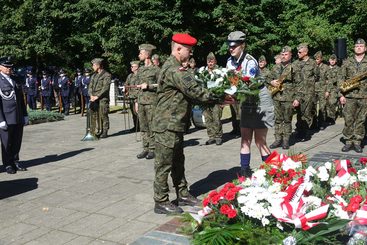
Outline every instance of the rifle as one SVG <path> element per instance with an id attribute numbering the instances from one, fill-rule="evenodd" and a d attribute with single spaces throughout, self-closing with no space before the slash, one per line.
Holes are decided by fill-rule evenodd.
<path id="1" fill-rule="evenodd" d="M 367 71 L 362 73 L 361 73 L 351 78 L 346 80 L 341 84 L 340 89 L 342 93 L 344 93 L 350 91 L 354 89 L 359 88 L 360 84 L 361 84 L 361 80 L 365 79 L 367 76 Z"/>
<path id="2" fill-rule="evenodd" d="M 290 74 L 292 70 L 291 66 L 290 69 L 289 69 L 284 72 L 282 72 L 282 73 L 278 79 L 277 79 L 279 83 L 279 86 L 276 87 L 272 86 L 269 87 L 269 90 L 272 96 L 274 96 L 277 92 L 282 91 L 283 91 L 283 86 L 282 86 L 284 81 L 289 74 Z"/>

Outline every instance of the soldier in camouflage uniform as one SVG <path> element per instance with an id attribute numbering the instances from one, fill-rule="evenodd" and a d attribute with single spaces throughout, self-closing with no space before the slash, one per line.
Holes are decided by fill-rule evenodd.
<path id="1" fill-rule="evenodd" d="M 103 64 L 104 60 L 101 58 L 96 58 L 91 61 L 93 70 L 95 73 L 92 75 L 88 90 L 90 97 L 91 126 L 91 129 L 96 129 L 96 123 L 100 122 L 100 132 L 91 132 L 94 134 L 100 134 L 99 137 L 102 138 L 106 138 L 108 135 L 109 123 L 109 119 L 108 115 L 109 111 L 109 94 L 111 79 L 111 74 L 106 71 Z"/>
<path id="2" fill-rule="evenodd" d="M 354 148 L 357 153 L 362 153 L 361 143 L 365 135 L 365 130 L 364 123 L 366 119 L 367 111 L 367 79 L 362 79 L 358 87 L 350 90 L 344 93 L 340 93 L 340 102 L 344 107 L 343 113 L 345 122 L 343 132 L 346 143 L 342 149 L 343 153 L 349 151 Z M 354 48 L 354 56 L 347 59 L 342 65 L 340 74 L 339 83 L 341 86 L 345 80 L 353 78 L 363 73 L 367 72 L 367 58 L 365 54 L 366 50 L 366 42 L 360 38 L 356 42 Z"/>
<path id="3" fill-rule="evenodd" d="M 133 132 L 139 131 L 138 119 L 137 114 L 136 107 L 137 109 L 137 98 L 138 92 L 137 88 L 131 87 L 125 87 L 125 95 L 128 96 L 130 109 L 131 110 L 134 126 L 130 131 Z M 141 61 L 132 61 L 131 63 L 130 61 L 131 68 L 131 72 L 128 76 L 126 80 L 125 85 L 130 86 L 134 86 L 138 84 L 137 75 L 138 70 L 140 62 Z"/>
<path id="4" fill-rule="evenodd" d="M 326 103 L 325 110 L 326 114 L 326 118 L 328 122 L 335 123 L 338 100 L 338 76 L 340 69 L 340 68 L 337 64 L 337 58 L 335 54 L 334 54 L 330 56 L 328 69 L 326 73 L 325 97 Z"/>
<path id="5" fill-rule="evenodd" d="M 296 85 L 294 81 L 294 76 L 291 61 L 292 63 L 292 49 L 288 46 L 283 47 L 281 54 L 282 60 L 281 64 L 276 64 L 273 68 L 271 73 L 272 77 L 270 84 L 274 87 L 279 87 L 281 84 L 282 90 L 274 94 L 273 97 L 274 104 L 275 122 L 274 128 L 275 134 L 275 141 L 268 147 L 272 149 L 282 146 L 283 149 L 289 149 L 289 141 L 292 131 L 292 121 L 294 108 L 292 104 L 295 98 Z M 278 80 L 280 78 L 284 79 L 282 82 Z"/>
<path id="6" fill-rule="evenodd" d="M 323 63 L 323 56 L 321 51 L 319 51 L 315 53 L 314 57 L 316 62 L 319 69 L 319 79 L 315 84 L 315 99 L 314 104 L 317 109 L 317 103 L 318 105 L 317 125 L 320 130 L 324 130 L 326 126 L 326 100 L 325 96 L 326 84 L 326 76 L 327 72 L 329 69 L 327 65 Z"/>
<path id="7" fill-rule="evenodd" d="M 310 136 L 309 130 L 313 122 L 313 119 L 315 115 L 314 99 L 315 93 L 315 84 L 319 77 L 319 71 L 316 63 L 313 59 L 309 57 L 308 52 L 308 44 L 300 44 L 297 49 L 298 51 L 298 60 L 294 61 L 292 65 L 294 72 L 294 78 L 297 85 L 297 90 L 293 104 L 297 111 L 297 121 L 296 125 L 297 129 L 297 137 L 302 141 L 308 140 Z"/>
<path id="8" fill-rule="evenodd" d="M 221 105 L 217 104 L 216 105 L 206 106 L 204 110 L 203 109 L 203 114 L 205 118 L 205 122 L 209 139 L 206 141 L 206 145 L 210 145 L 215 143 L 216 145 L 220 145 L 222 144 L 222 140 L 223 132 L 221 120 L 222 114 L 223 109 Z M 218 69 L 217 61 L 215 56 L 214 53 L 210 52 L 207 57 L 207 67 L 204 68 L 211 74 L 213 73 L 213 70 Z"/>
<path id="9" fill-rule="evenodd" d="M 198 204 L 198 200 L 189 193 L 184 171 L 183 135 L 184 135 L 188 106 L 190 100 L 197 101 L 208 102 L 213 99 L 209 91 L 201 87 L 195 80 L 194 75 L 182 67 L 182 63 L 188 61 L 192 52 L 192 47 L 197 43 L 196 39 L 185 33 L 178 33 L 172 36 L 172 51 L 171 56 L 167 59 L 162 68 L 159 77 L 159 83 L 157 93 L 157 105 L 155 111 L 153 123 L 153 129 L 155 133 L 156 153 L 155 163 L 154 196 L 155 205 L 154 210 L 155 213 L 182 213 L 183 210 L 169 201 L 169 195 L 168 176 L 170 172 L 176 192 L 178 205 L 194 205 Z M 213 103 L 218 102 L 214 100 Z"/>
<path id="10" fill-rule="evenodd" d="M 142 85 L 138 93 L 138 113 L 141 135 L 142 135 L 143 151 L 137 155 L 138 159 L 146 158 L 147 159 L 152 159 L 155 157 L 154 150 L 155 149 L 154 142 L 154 134 L 152 130 L 152 122 L 155 104 L 156 104 L 156 97 L 157 81 L 160 69 L 152 63 L 151 58 L 152 52 L 156 47 L 150 44 L 143 44 L 139 46 L 139 61 L 144 62 L 144 66 L 139 67 L 137 75 L 137 79 L 138 85 Z"/>
<path id="11" fill-rule="evenodd" d="M 160 64 L 160 58 L 158 54 L 154 54 L 152 57 L 152 61 L 155 66 L 160 67 L 161 62 Z"/>
<path id="12" fill-rule="evenodd" d="M 270 81 L 269 80 L 271 76 L 271 72 L 267 67 L 267 63 L 266 59 L 264 55 L 261 55 L 258 60 L 259 68 L 259 75 L 265 78 L 266 81 Z"/>

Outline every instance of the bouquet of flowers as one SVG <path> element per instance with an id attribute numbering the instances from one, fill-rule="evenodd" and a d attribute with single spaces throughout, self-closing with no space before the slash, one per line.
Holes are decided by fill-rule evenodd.
<path id="1" fill-rule="evenodd" d="M 195 244 L 254 244 L 301 244 L 318 243 L 329 244 L 333 243 L 364 244 L 367 240 L 367 170 L 366 165 L 367 159 L 361 158 L 359 162 L 352 162 L 348 160 L 338 160 L 321 164 L 317 166 L 307 166 L 305 155 L 299 154 L 291 157 L 273 152 L 254 174 L 251 178 L 240 178 L 233 183 L 227 183 L 220 191 L 212 191 L 203 201 L 203 209 L 193 216 L 192 223 L 194 228 L 193 235 Z"/>
<path id="2" fill-rule="evenodd" d="M 247 76 L 242 77 L 239 73 L 234 70 L 229 70 L 225 68 L 217 68 L 210 72 L 204 67 L 201 67 L 198 71 L 196 78 L 204 87 L 209 89 L 213 93 L 220 96 L 223 96 L 227 94 L 236 97 L 237 100 L 241 101 L 245 100 L 249 96 L 256 98 L 258 98 L 259 92 L 265 81 L 262 77 L 258 77 L 254 78 Z"/>

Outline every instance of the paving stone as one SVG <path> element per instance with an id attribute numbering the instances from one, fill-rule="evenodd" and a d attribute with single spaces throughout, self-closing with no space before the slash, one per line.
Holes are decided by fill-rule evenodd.
<path id="1" fill-rule="evenodd" d="M 71 241 L 77 237 L 77 235 L 70 233 L 61 231 L 57 231 L 55 230 L 48 233 L 29 242 L 25 243 L 27 245 L 59 245 L 64 244 L 67 242 Z"/>

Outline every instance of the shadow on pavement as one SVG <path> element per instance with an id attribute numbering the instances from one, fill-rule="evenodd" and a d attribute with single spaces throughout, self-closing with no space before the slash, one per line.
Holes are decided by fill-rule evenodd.
<path id="1" fill-rule="evenodd" d="M 198 142 L 199 138 L 192 138 L 194 139 L 185 140 L 183 144 L 185 146 L 183 147 L 195 146 L 200 144 L 199 140 Z"/>
<path id="2" fill-rule="evenodd" d="M 38 188 L 38 178 L 28 178 L 24 179 L 20 179 L 5 181 L 0 181 L 0 200 L 27 192 Z"/>
<path id="3" fill-rule="evenodd" d="M 225 169 L 212 172 L 205 178 L 194 183 L 190 186 L 190 193 L 195 196 L 200 196 L 198 195 L 204 194 L 219 187 L 228 182 L 230 182 L 238 178 L 238 175 L 240 171 L 240 167 L 233 167 L 233 168 L 226 170 Z"/>
<path id="4" fill-rule="evenodd" d="M 55 162 L 69 158 L 79 154 L 83 152 L 92 150 L 95 148 L 86 148 L 82 149 L 65 153 L 58 155 L 59 154 L 47 155 L 43 157 L 29 160 L 25 161 L 21 161 L 24 167 L 30 167 L 48 163 L 53 162 Z"/>

